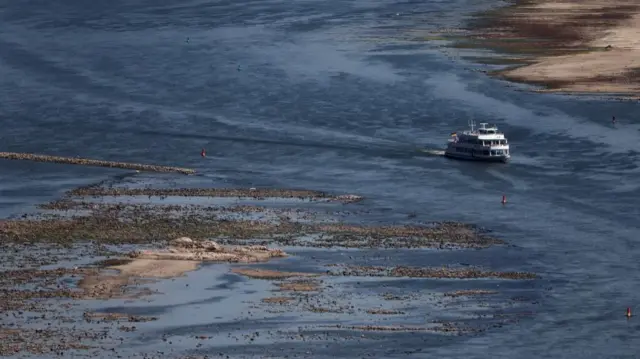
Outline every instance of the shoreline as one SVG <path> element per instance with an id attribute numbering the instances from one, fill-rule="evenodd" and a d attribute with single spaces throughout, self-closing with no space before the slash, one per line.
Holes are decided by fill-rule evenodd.
<path id="1" fill-rule="evenodd" d="M 478 14 L 468 26 L 468 34 L 464 40 L 456 40 L 454 46 L 461 48 L 481 48 L 490 50 L 494 53 L 484 58 L 488 60 L 503 60 L 507 68 L 486 72 L 491 76 L 507 81 L 539 86 L 534 92 L 557 93 L 572 95 L 606 95 L 618 98 L 639 99 L 640 81 L 640 3 L 627 0 L 586 0 L 578 3 L 567 0 L 527 0 Z M 473 62 L 480 62 L 477 56 Z"/>

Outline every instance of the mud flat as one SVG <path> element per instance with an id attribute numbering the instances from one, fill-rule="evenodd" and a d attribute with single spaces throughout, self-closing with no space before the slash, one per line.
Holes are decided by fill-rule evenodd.
<path id="1" fill-rule="evenodd" d="M 486 271 L 475 268 L 451 268 L 447 267 L 433 268 L 410 267 L 402 266 L 392 267 L 370 266 L 353 266 L 331 265 L 335 269 L 327 271 L 327 274 L 335 276 L 347 276 L 392 277 L 429 278 L 463 279 L 478 278 L 492 278 L 522 280 L 532 279 L 536 279 L 537 275 L 533 273 L 521 272 L 508 272 Z"/>
<path id="2" fill-rule="evenodd" d="M 462 334 L 467 333 L 477 333 L 481 330 L 472 328 L 460 326 L 450 322 L 444 322 L 441 326 L 421 327 L 413 327 L 398 325 L 367 325 L 345 326 L 335 326 L 339 329 L 357 331 L 374 332 L 421 332 L 444 333 Z"/>
<path id="3" fill-rule="evenodd" d="M 306 273 L 290 272 L 286 272 L 273 270 L 263 269 L 241 268 L 235 268 L 231 271 L 234 273 L 239 274 L 246 276 L 250 278 L 261 279 L 285 279 L 295 277 L 308 277 L 317 276 L 317 274 Z"/>
<path id="4" fill-rule="evenodd" d="M 5 328 L 0 328 L 0 356 L 10 356 L 27 352 L 34 355 L 43 354 L 55 355 L 59 356 L 60 354 L 70 350 L 81 350 L 85 351 L 93 347 L 85 344 L 75 338 L 80 338 L 85 340 L 98 339 L 100 334 L 94 333 L 89 334 L 86 332 L 66 328 L 46 329 L 27 329 Z"/>
<path id="5" fill-rule="evenodd" d="M 116 340 L 98 328 L 82 328 L 75 325 L 71 328 L 69 323 L 79 323 L 82 319 L 70 317 L 68 311 L 74 305 L 64 300 L 82 299 L 87 300 L 122 298 L 134 298 L 147 293 L 144 288 L 128 286 L 142 284 L 131 278 L 106 275 L 98 268 L 83 268 L 44 270 L 27 269 L 23 270 L 3 271 L 1 276 L 0 305 L 0 313 L 3 317 L 3 323 L 0 327 L 0 355 L 48 354 L 50 356 L 58 356 L 68 351 L 87 351 L 109 343 L 115 344 Z M 154 319 L 139 316 L 87 313 L 84 319 L 101 323 L 111 320 L 119 319 L 131 322 L 142 322 Z"/>
<path id="6" fill-rule="evenodd" d="M 640 85 L 640 3 L 632 0 L 587 0 L 581 1 L 559 0 L 530 0 L 516 2 L 512 5 L 479 14 L 470 26 L 470 32 L 455 46 L 467 48 L 485 48 L 506 55 L 495 60 L 518 65 L 491 73 L 506 80 L 542 86 L 542 92 L 558 92 L 576 94 L 604 94 L 628 98 L 637 98 Z"/>
<path id="7" fill-rule="evenodd" d="M 85 312 L 83 316 L 85 320 L 89 321 L 106 322 L 115 321 L 140 322 L 144 322 L 156 320 L 158 319 L 154 317 L 149 317 L 137 316 L 119 313 L 107 313 L 89 312 Z"/>
<path id="8" fill-rule="evenodd" d="M 495 291 L 495 281 L 525 282 L 536 278 L 535 274 L 464 267 L 413 267 L 404 265 L 407 258 L 428 263 L 428 256 L 402 256 L 415 248 L 459 250 L 484 248 L 505 243 L 484 230 L 464 223 L 442 222 L 429 225 L 360 225 L 356 214 L 344 210 L 341 201 L 329 205 L 353 217 L 352 223 L 326 220 L 332 213 L 320 215 L 307 208 L 271 208 L 265 206 L 228 206 L 180 204 L 179 200 L 194 196 L 246 194 L 253 190 L 222 189 L 158 190 L 124 190 L 96 189 L 81 191 L 45 206 L 45 211 L 0 221 L 0 260 L 3 264 L 0 280 L 0 314 L 5 320 L 0 328 L 0 354 L 80 355 L 134 357 L 142 352 L 148 357 L 181 357 L 182 353 L 203 357 L 212 353 L 245 357 L 241 345 L 261 346 L 322 342 L 339 348 L 347 341 L 372 341 L 355 332 L 420 335 L 471 334 L 528 317 L 511 315 L 510 309 L 522 311 L 532 304 L 526 293 L 507 289 Z M 350 261 L 358 249 L 394 250 L 397 254 L 384 260 L 389 266 L 356 265 Z M 322 193 L 265 189 L 259 196 L 322 197 Z M 425 283 L 441 278 L 466 280 L 451 287 L 438 283 L 445 292 L 426 289 Z M 129 196 L 151 196 L 146 203 L 117 202 Z M 473 316 L 471 323 L 449 318 Z M 175 203 L 165 204 L 160 196 L 171 196 Z M 465 287 L 468 281 L 491 278 Z M 282 354 L 272 350 L 259 356 Z M 380 265 L 380 258 L 370 259 Z M 312 200 L 307 206 L 319 205 Z"/>
<path id="9" fill-rule="evenodd" d="M 257 262 L 287 255 L 281 251 L 249 246 L 243 247 L 222 247 L 211 241 L 198 242 L 185 238 L 180 238 L 171 242 L 167 249 L 125 252 L 118 257 L 94 262 L 82 267 L 47 269 L 27 269 L 5 270 L 0 273 L 0 315 L 8 319 L 0 328 L 0 355 L 9 355 L 21 353 L 59 355 L 71 350 L 82 351 L 110 347 L 115 351 L 118 341 L 115 332 L 135 332 L 142 324 L 157 320 L 157 317 L 114 312 L 98 312 L 84 311 L 83 315 L 69 316 L 73 307 L 78 306 L 72 300 L 93 301 L 119 299 L 136 300 L 155 294 L 148 285 L 160 279 L 177 277 L 197 268 L 197 264 L 205 261 L 214 262 Z M 28 328 L 35 323 L 40 329 Z M 75 323 L 72 329 L 68 328 L 68 323 Z M 35 245 L 30 251 L 39 251 Z M 127 326 L 121 323 L 138 323 Z M 166 254 L 174 255 L 168 260 Z M 104 324 L 113 324 L 105 329 Z M 47 322 L 46 329 L 41 328 Z M 87 324 L 83 327 L 80 322 Z"/>
<path id="10" fill-rule="evenodd" d="M 256 199 L 275 198 L 295 198 L 303 200 L 321 200 L 323 199 L 348 203 L 358 202 L 362 200 L 362 197 L 355 195 L 331 195 L 325 192 L 306 190 L 279 189 L 261 188 L 175 188 L 167 189 L 145 188 L 107 188 L 99 186 L 87 186 L 78 188 L 68 192 L 66 196 L 86 197 L 90 196 L 95 197 L 120 196 L 153 196 L 166 197 L 170 196 L 191 197 L 236 197 L 240 198 L 244 197 Z"/>
<path id="11" fill-rule="evenodd" d="M 299 209 L 275 210 L 259 206 L 214 207 L 210 206 L 115 203 L 101 203 L 82 200 L 64 199 L 43 206 L 53 211 L 0 222 L 0 238 L 6 242 L 22 243 L 39 242 L 68 243 L 84 240 L 93 240 L 102 243 L 147 243 L 172 240 L 184 236 L 195 240 L 214 239 L 221 245 L 257 245 L 262 246 L 276 244 L 287 246 L 324 248 L 340 247 L 347 248 L 482 248 L 504 244 L 502 240 L 490 236 L 487 231 L 468 224 L 453 222 L 440 222 L 429 225 L 367 226 L 345 223 L 314 223 L 315 214 Z M 192 189 L 192 193 L 211 193 L 212 189 Z M 260 213 L 264 219 L 247 219 L 255 213 Z"/>
<path id="12" fill-rule="evenodd" d="M 522 316 L 501 313 L 488 315 L 479 313 L 477 319 L 452 320 L 448 319 L 429 319 L 431 315 L 420 315 L 416 317 L 415 308 L 427 306 L 431 312 L 449 316 L 446 312 L 460 306 L 466 306 L 469 302 L 455 302 L 456 298 L 465 296 L 470 300 L 473 296 L 501 295 L 498 291 L 483 289 L 469 289 L 443 293 L 431 292 L 418 289 L 422 284 L 414 288 L 408 287 L 403 288 L 402 292 L 393 294 L 385 292 L 376 298 L 367 289 L 344 291 L 344 284 L 338 284 L 345 272 L 335 276 L 330 270 L 319 278 L 305 279 L 306 273 L 297 273 L 300 278 L 290 279 L 290 272 L 283 271 L 281 276 L 272 274 L 267 278 L 259 278 L 255 280 L 272 280 L 278 291 L 285 290 L 289 295 L 265 297 L 261 301 L 261 305 L 267 307 L 267 312 L 294 315 L 298 313 L 307 313 L 332 315 L 342 319 L 336 324 L 319 326 L 342 332 L 412 333 L 457 335 L 476 334 L 517 321 Z M 532 274 L 524 274 L 486 272 L 481 275 L 424 268 L 393 268 L 384 275 L 382 269 L 377 267 L 358 267 L 358 272 L 345 273 L 350 276 L 362 277 L 371 275 L 375 277 L 394 277 L 417 278 L 438 279 L 463 278 L 469 280 L 491 277 L 497 280 L 529 280 L 537 277 Z M 504 298 L 485 305 L 501 310 L 507 307 L 517 307 L 523 303 L 513 300 L 505 302 Z M 294 283 L 299 286 L 310 282 L 311 286 L 298 288 L 290 287 Z M 361 321 L 361 325 L 343 324 Z M 336 265 L 326 265 L 327 269 Z M 349 265 L 339 265 L 344 268 Z M 386 287 L 380 283 L 380 288 Z M 287 281 L 280 278 L 287 277 Z M 416 321 L 421 323 L 415 326 Z M 323 321 L 329 320 L 328 316 Z"/>
<path id="13" fill-rule="evenodd" d="M 196 261 L 200 262 L 205 261 L 221 262 L 244 263 L 248 263 L 265 262 L 272 258 L 287 257 L 286 253 L 279 249 L 272 249 L 262 246 L 232 246 L 227 247 L 221 246 L 213 241 L 194 241 L 187 237 L 181 237 L 170 242 L 170 247 L 165 250 L 152 250 L 134 251 L 128 255 L 135 260 L 133 262 L 116 267 L 121 271 L 130 270 L 139 270 L 148 267 L 147 263 L 155 263 L 152 261 L 160 261 L 161 263 L 182 261 L 191 262 Z M 140 261 L 144 264 L 140 266 L 132 266 L 132 264 Z"/>

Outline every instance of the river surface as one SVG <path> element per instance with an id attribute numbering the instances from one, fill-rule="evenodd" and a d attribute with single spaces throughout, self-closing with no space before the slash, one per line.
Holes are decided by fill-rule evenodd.
<path id="1" fill-rule="evenodd" d="M 393 222 L 414 212 L 422 220 L 458 220 L 488 227 L 510 243 L 514 270 L 538 272 L 544 280 L 544 298 L 531 319 L 447 345 L 426 343 L 418 357 L 477 358 L 581 358 L 636 357 L 640 320 L 624 318 L 627 306 L 640 312 L 639 177 L 640 141 L 637 104 L 529 93 L 476 71 L 490 69 L 485 65 L 472 65 L 441 42 L 425 40 L 431 30 L 459 26 L 471 12 L 499 4 L 489 0 L 391 1 L 381 0 L 211 1 L 139 0 L 100 2 L 76 1 L 0 1 L 0 151 L 30 152 L 193 167 L 200 176 L 171 178 L 176 185 L 264 186 L 306 188 L 367 196 L 362 205 L 379 215 L 379 221 Z M 74 187 L 122 175 L 125 171 L 11 161 L 0 161 L 0 215 L 5 217 L 19 214 Z M 510 164 L 480 164 L 448 160 L 420 149 L 442 149 L 451 131 L 464 129 L 470 119 L 498 124 L 511 141 L 513 160 Z M 487 263 L 500 263 L 504 258 L 488 256 Z M 509 204 L 499 204 L 504 193 Z M 208 157 L 199 157 L 204 146 Z"/>

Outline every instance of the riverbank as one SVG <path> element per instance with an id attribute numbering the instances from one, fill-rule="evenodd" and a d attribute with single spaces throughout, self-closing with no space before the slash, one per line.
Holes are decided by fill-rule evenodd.
<path id="1" fill-rule="evenodd" d="M 564 0 L 529 0 L 480 14 L 471 22 L 467 38 L 457 43 L 457 47 L 485 48 L 504 55 L 498 62 L 517 65 L 491 72 L 496 77 L 511 81 L 541 86 L 540 92 L 555 92 L 577 94 L 604 94 L 627 98 L 638 98 L 640 66 L 640 4 L 634 1 L 624 0 L 587 0 L 579 2 Z"/>

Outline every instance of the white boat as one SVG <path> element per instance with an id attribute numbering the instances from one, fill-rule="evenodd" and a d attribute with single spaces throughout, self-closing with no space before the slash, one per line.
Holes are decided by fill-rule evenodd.
<path id="1" fill-rule="evenodd" d="M 507 162 L 510 158 L 510 151 L 509 144 L 503 133 L 499 131 L 495 125 L 489 125 L 486 123 L 481 123 L 479 128 L 475 129 L 475 123 L 470 121 L 470 130 L 463 131 L 462 133 L 452 133 L 445 151 L 445 156 L 453 158 L 479 161 L 498 162 Z"/>

